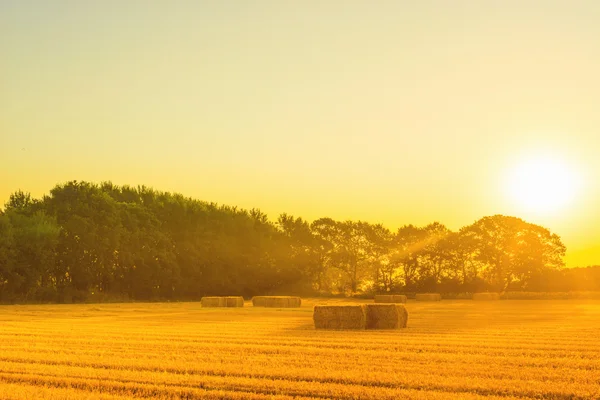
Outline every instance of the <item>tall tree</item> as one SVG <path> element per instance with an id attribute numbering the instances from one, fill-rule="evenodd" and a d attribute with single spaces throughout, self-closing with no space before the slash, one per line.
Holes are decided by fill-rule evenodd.
<path id="1" fill-rule="evenodd" d="M 484 264 L 483 277 L 492 283 L 498 290 L 503 290 L 513 287 L 526 287 L 528 279 L 533 273 L 561 268 L 565 265 L 563 259 L 566 249 L 559 237 L 542 227 L 526 222 L 519 218 L 499 215 L 482 218 L 462 230 L 462 234 L 474 243 L 476 248 L 477 259 Z"/>

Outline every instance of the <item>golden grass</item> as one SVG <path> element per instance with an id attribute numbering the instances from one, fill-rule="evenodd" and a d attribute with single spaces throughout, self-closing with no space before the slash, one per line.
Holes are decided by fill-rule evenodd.
<path id="1" fill-rule="evenodd" d="M 415 295 L 415 299 L 418 301 L 441 301 L 441 295 L 438 293 L 420 293 Z"/>
<path id="2" fill-rule="evenodd" d="M 411 316 L 408 328 L 396 330 L 315 330 L 312 318 L 315 304 L 342 305 L 350 303 L 341 299 L 305 299 L 302 307 L 293 309 L 246 308 L 203 308 L 197 303 L 174 303 L 24 306 L 0 306 L 0 399 L 192 399 L 309 399 L 313 398 L 360 399 L 592 399 L 600 398 L 600 300 L 536 301 L 534 309 L 529 301 L 474 302 L 469 300 L 446 300 L 442 302 L 409 302 L 405 306 Z M 353 300 L 353 303 L 375 306 L 371 301 Z"/>
<path id="3" fill-rule="evenodd" d="M 406 303 L 407 299 L 408 298 L 404 295 L 375 295 L 374 298 L 374 302 L 377 303 Z"/>

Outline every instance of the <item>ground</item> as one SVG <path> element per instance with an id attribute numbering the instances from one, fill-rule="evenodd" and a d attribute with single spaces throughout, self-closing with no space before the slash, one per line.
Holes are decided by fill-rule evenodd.
<path id="1" fill-rule="evenodd" d="M 409 320 L 407 329 L 391 331 L 315 331 L 312 322 L 312 306 L 324 301 L 313 299 L 303 301 L 303 308 L 290 310 L 255 308 L 249 303 L 238 309 L 202 309 L 199 303 L 175 303 L 78 305 L 0 306 L 0 399 L 66 399 L 195 398 L 272 399 L 296 398 L 375 399 L 460 399 L 499 398 L 600 399 L 600 301 L 564 301 L 510 300 L 483 302 L 447 300 L 433 303 L 408 302 Z"/>

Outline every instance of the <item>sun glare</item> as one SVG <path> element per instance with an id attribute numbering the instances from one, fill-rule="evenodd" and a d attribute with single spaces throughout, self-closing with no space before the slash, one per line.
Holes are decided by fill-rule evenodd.
<path id="1" fill-rule="evenodd" d="M 580 178 L 573 167 L 560 158 L 551 156 L 540 156 L 523 159 L 514 165 L 508 178 L 508 193 L 512 201 L 520 208 L 528 213 L 545 214 L 557 213 L 569 207 L 577 197 L 580 184 Z"/>

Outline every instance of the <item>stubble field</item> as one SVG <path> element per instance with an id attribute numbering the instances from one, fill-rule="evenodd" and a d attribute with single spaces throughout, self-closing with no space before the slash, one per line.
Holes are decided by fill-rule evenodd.
<path id="1" fill-rule="evenodd" d="M 302 308 L 292 310 L 253 308 L 249 303 L 238 309 L 202 309 L 198 303 L 13 306 L 0 306 L 0 399 L 120 399 L 143 398 L 174 399 L 288 399 L 295 398 L 376 399 L 524 399 L 600 399 L 600 301 L 527 301 L 511 300 L 490 302 L 444 301 L 437 303 L 408 302 L 409 320 L 407 329 L 392 331 L 314 331 L 312 319 L 312 306 L 325 301 L 304 300 Z"/>

